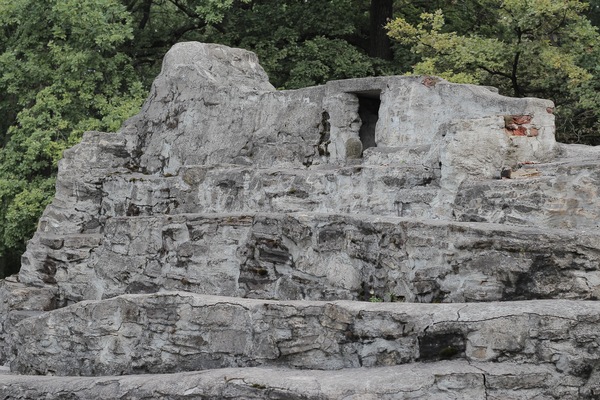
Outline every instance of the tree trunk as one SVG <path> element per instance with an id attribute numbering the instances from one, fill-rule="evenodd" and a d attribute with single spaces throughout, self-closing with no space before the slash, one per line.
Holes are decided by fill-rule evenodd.
<path id="1" fill-rule="evenodd" d="M 371 0 L 370 7 L 370 41 L 369 56 L 381 58 L 387 60 L 391 60 L 393 55 L 391 49 L 390 40 L 384 27 L 384 25 L 393 17 L 393 0 Z"/>
<path id="2" fill-rule="evenodd" d="M 14 253 L 16 252 L 12 251 L 7 254 L 0 256 L 0 278 L 4 278 L 19 272 L 21 264 L 20 265 L 21 253 L 23 252 Z"/>

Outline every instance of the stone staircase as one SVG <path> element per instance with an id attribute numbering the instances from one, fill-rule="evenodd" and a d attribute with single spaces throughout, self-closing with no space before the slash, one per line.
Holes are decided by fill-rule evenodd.
<path id="1" fill-rule="evenodd" d="M 252 53 L 215 45 L 182 42 L 169 51 L 141 114 L 126 122 L 118 134 L 91 132 L 61 160 L 56 198 L 46 210 L 26 251 L 20 273 L 0 284 L 1 360 L 7 366 L 0 378 L 1 399 L 71 398 L 75 399 L 600 399 L 600 256 L 599 213 L 600 149 L 556 144 L 551 101 L 505 98 L 491 89 L 419 77 L 386 77 L 339 81 L 296 91 L 275 91 Z"/>

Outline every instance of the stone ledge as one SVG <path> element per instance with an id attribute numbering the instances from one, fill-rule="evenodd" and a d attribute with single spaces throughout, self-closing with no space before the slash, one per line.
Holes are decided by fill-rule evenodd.
<path id="1" fill-rule="evenodd" d="M 208 213 L 110 218 L 105 224 L 103 241 L 97 248 L 54 248 L 30 244 L 30 253 L 36 251 L 56 264 L 55 274 L 45 278 L 55 280 L 62 296 L 69 302 L 110 297 L 127 293 L 149 293 L 161 290 L 179 290 L 205 294 L 274 299 L 334 300 L 339 299 L 367 300 L 373 296 L 388 300 L 397 299 L 414 302 L 446 302 L 519 300 L 547 298 L 594 299 L 599 293 L 600 236 L 595 232 L 584 233 L 567 230 L 509 226 L 500 224 L 457 222 L 363 215 L 300 213 Z M 42 261 L 39 266 L 40 274 L 49 274 L 43 268 L 49 264 Z"/>
<path id="2" fill-rule="evenodd" d="M 335 371 L 293 370 L 278 368 L 235 368 L 171 374 L 94 377 L 41 377 L 10 375 L 0 375 L 0 396 L 17 400 L 66 397 L 81 400 L 111 400 L 124 397 L 131 400 L 155 398 L 217 400 L 233 399 L 348 400 L 454 399 L 458 400 L 503 399 L 552 399 L 571 400 L 580 399 L 584 393 L 592 393 L 594 388 L 586 387 L 579 389 L 585 382 L 579 378 L 562 376 L 546 366 L 522 365 L 510 363 L 495 364 L 469 363 L 462 361 L 443 361 L 439 362 L 365 369 L 361 368 Z"/>
<path id="3" fill-rule="evenodd" d="M 177 214 L 202 211 L 207 212 L 232 212 L 236 211 L 257 212 L 358 212 L 385 215 L 398 215 L 418 217 L 432 214 L 429 205 L 439 190 L 437 172 L 431 167 L 414 164 L 343 167 L 315 169 L 262 168 L 234 166 L 183 166 L 180 176 L 167 178 L 154 175 L 118 175 L 107 177 L 103 183 L 102 215 L 109 217 L 146 215 Z M 411 208 L 398 209 L 401 203 L 410 203 Z"/>
<path id="4" fill-rule="evenodd" d="M 600 351 L 594 344 L 600 342 L 600 333 L 595 328 L 600 319 L 600 303 L 562 300 L 530 301 L 503 303 L 431 304 L 351 302 L 270 301 L 199 295 L 182 292 L 165 292 L 149 295 L 126 295 L 102 301 L 86 301 L 25 320 L 16 326 L 8 342 L 15 357 L 10 366 L 14 371 L 32 374 L 81 375 L 102 375 L 148 373 L 163 373 L 243 366 L 282 366 L 330 370 L 335 369 L 395 365 L 421 361 L 453 359 L 552 365 L 558 371 L 581 377 L 591 377 L 600 361 Z"/>
<path id="5" fill-rule="evenodd" d="M 600 224 L 600 202 L 596 194 L 600 181 L 599 160 L 579 160 L 565 159 L 553 163 L 524 165 L 518 171 L 537 171 L 541 174 L 534 178 L 470 181 L 466 181 L 462 183 L 456 197 L 453 210 L 455 217 L 459 220 L 497 223 L 511 225 L 527 225 L 547 229 L 569 229 L 580 232 L 591 231 L 598 231 Z"/>

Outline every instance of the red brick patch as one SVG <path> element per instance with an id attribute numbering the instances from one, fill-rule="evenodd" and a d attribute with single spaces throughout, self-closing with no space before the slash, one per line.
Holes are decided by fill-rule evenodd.
<path id="1" fill-rule="evenodd" d="M 528 115 L 513 115 L 512 118 L 514 123 L 518 125 L 521 125 L 528 124 L 531 122 L 532 118 L 532 116 Z"/>
<path id="2" fill-rule="evenodd" d="M 531 115 L 508 115 L 504 116 L 505 124 L 505 130 L 508 136 L 520 136 L 535 137 L 539 135 L 539 130 L 531 125 L 532 117 Z"/>

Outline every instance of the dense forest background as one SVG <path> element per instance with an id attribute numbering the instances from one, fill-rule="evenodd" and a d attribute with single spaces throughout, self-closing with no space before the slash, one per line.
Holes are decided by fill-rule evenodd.
<path id="1" fill-rule="evenodd" d="M 558 138 L 564 142 L 600 145 L 600 36 L 596 27 L 600 24 L 600 0 L 586 2 L 573 0 L 140 0 L 0 0 L 0 275 L 18 272 L 20 257 L 43 209 L 53 197 L 57 164 L 63 150 L 77 143 L 85 130 L 117 131 L 124 120 L 138 111 L 169 47 L 178 42 L 191 40 L 219 43 L 255 51 L 276 88 L 291 89 L 320 84 L 333 79 L 408 73 L 439 75 L 452 81 L 493 85 L 509 96 L 532 96 L 551 99 L 556 103 Z"/>

